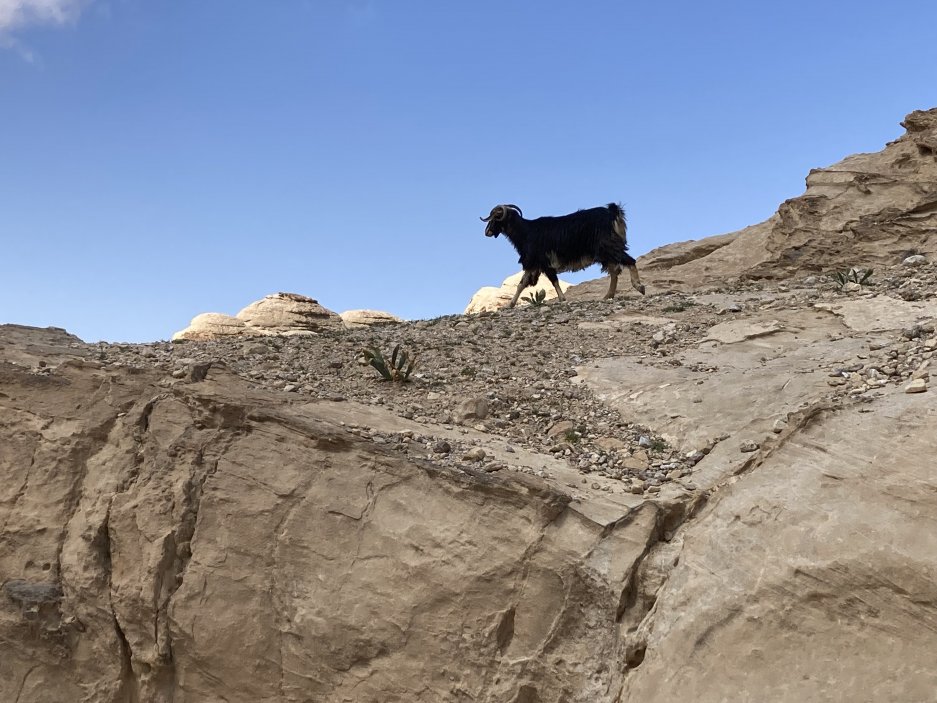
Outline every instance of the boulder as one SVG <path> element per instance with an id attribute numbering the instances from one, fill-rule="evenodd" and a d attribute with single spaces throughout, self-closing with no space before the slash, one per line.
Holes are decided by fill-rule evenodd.
<path id="1" fill-rule="evenodd" d="M 245 322 L 235 317 L 221 313 L 210 312 L 200 314 L 193 318 L 188 327 L 172 335 L 172 341 L 201 341 L 210 340 L 215 338 L 251 334 Z M 253 331 L 254 334 L 264 334 L 259 331 Z"/>
<path id="2" fill-rule="evenodd" d="M 345 327 L 349 328 L 362 327 L 367 327 L 375 325 L 382 325 L 400 323 L 402 319 L 388 312 L 374 310 L 362 309 L 350 310 L 341 313 L 340 317 Z"/>
<path id="3" fill-rule="evenodd" d="M 306 334 L 315 333 L 324 329 L 335 329 L 342 325 L 341 318 L 335 313 L 323 307 L 316 300 L 298 294 L 281 292 L 267 296 L 247 306 L 238 313 L 236 317 L 250 327 L 281 335 Z"/>

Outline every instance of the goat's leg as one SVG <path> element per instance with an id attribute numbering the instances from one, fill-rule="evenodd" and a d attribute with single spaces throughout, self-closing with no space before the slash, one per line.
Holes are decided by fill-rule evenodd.
<path id="1" fill-rule="evenodd" d="M 556 269 L 546 269 L 544 272 L 556 291 L 559 302 L 566 302 L 566 298 L 560 286 Z"/>
<path id="2" fill-rule="evenodd" d="M 609 287 L 604 299 L 611 299 L 615 296 L 617 289 L 618 277 L 621 271 L 620 267 L 613 267 L 609 269 L 610 282 Z"/>
<path id="3" fill-rule="evenodd" d="M 540 275 L 539 271 L 535 271 L 531 272 L 525 271 L 520 280 L 514 295 L 509 305 L 510 308 L 514 308 L 524 289 L 531 286 L 535 285 Z"/>
<path id="4" fill-rule="evenodd" d="M 633 264 L 628 267 L 632 284 L 635 289 L 643 295 L 645 295 L 645 286 L 641 283 L 637 269 L 636 265 Z"/>

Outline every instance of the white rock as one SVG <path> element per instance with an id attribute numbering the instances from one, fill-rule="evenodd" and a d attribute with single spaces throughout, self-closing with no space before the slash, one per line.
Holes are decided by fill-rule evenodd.
<path id="1" fill-rule="evenodd" d="M 248 332 L 246 324 L 242 321 L 232 316 L 220 313 L 209 312 L 200 314 L 193 318 L 188 327 L 172 335 L 172 341 L 190 340 L 195 341 L 203 341 L 226 336 L 243 335 Z"/>
<path id="2" fill-rule="evenodd" d="M 341 319 L 337 314 L 321 306 L 316 300 L 298 294 L 281 292 L 267 296 L 247 306 L 238 313 L 236 317 L 251 327 L 278 334 L 315 332 L 325 328 L 335 328 L 342 324 Z"/>
<path id="3" fill-rule="evenodd" d="M 340 313 L 340 317 L 345 327 L 351 328 L 360 327 L 366 327 L 377 325 L 393 324 L 401 322 L 401 318 L 387 312 L 374 310 L 362 309 L 350 310 Z"/>

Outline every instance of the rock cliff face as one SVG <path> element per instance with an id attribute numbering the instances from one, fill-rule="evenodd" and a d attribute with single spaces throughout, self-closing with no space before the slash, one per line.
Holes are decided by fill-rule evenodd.
<path id="1" fill-rule="evenodd" d="M 138 345 L 86 344 L 62 330 L 0 326 L 0 700 L 18 703 L 367 702 L 609 703 L 693 701 L 930 700 L 937 689 L 937 546 L 932 527 L 937 507 L 932 457 L 937 453 L 937 396 L 929 382 L 937 344 L 937 276 L 928 199 L 937 190 L 927 153 L 934 129 L 932 112 L 909 115 L 907 135 L 885 149 L 893 182 L 866 181 L 863 194 L 855 173 L 884 173 L 881 154 L 846 159 L 831 176 L 811 175 L 815 210 L 798 203 L 750 231 L 671 249 L 648 258 L 649 296 L 600 301 L 605 281 L 571 288 L 572 303 L 358 328 L 331 322 L 306 335 L 210 336 L 204 340 Z M 420 358 L 411 383 L 385 383 L 354 359 L 366 344 L 388 351 L 399 342 Z M 872 280 L 849 287 L 794 262 L 798 245 L 826 268 L 874 264 Z M 837 249 L 834 235 L 858 247 Z"/>

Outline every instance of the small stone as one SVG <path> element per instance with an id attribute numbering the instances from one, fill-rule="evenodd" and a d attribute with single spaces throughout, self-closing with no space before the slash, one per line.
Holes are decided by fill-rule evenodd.
<path id="1" fill-rule="evenodd" d="M 472 419 L 483 420 L 488 416 L 489 410 L 489 405 L 487 399 L 482 397 L 467 399 L 461 403 L 458 413 L 460 421 L 465 422 Z"/>
<path id="2" fill-rule="evenodd" d="M 773 432 L 778 434 L 782 432 L 787 428 L 788 422 L 786 418 L 778 418 L 774 423 L 772 429 Z"/>
<path id="3" fill-rule="evenodd" d="M 692 465 L 696 464 L 703 459 L 706 455 L 702 450 L 698 450 L 693 452 L 688 453 L 685 458 Z"/>
<path id="4" fill-rule="evenodd" d="M 917 267 L 927 263 L 927 259 L 924 255 L 916 254 L 918 255 L 913 255 L 906 258 L 902 262 L 904 266 L 913 267 Z"/>
<path id="5" fill-rule="evenodd" d="M 760 447 L 759 443 L 750 440 L 743 442 L 740 446 L 740 451 L 744 453 L 749 453 L 757 451 Z"/>
<path id="6" fill-rule="evenodd" d="M 555 422 L 548 430 L 546 434 L 550 437 L 555 437 L 559 435 L 563 435 L 574 430 L 574 424 L 570 421 L 564 421 Z"/>
<path id="7" fill-rule="evenodd" d="M 914 380 L 905 387 L 905 392 L 910 394 L 911 393 L 921 393 L 927 391 L 927 383 L 925 379 L 919 379 Z"/>
<path id="8" fill-rule="evenodd" d="M 434 453 L 441 454 L 449 454 L 451 451 L 451 445 L 446 441 L 442 440 L 434 443 L 433 448 Z"/>

